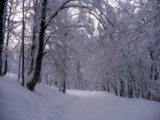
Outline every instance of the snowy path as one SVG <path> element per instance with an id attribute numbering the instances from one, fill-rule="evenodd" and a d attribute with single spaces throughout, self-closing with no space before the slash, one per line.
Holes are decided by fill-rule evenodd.
<path id="1" fill-rule="evenodd" d="M 34 93 L 29 91 L 25 88 L 21 87 L 19 83 L 16 81 L 6 77 L 7 78 L 0 78 L 0 120 L 160 120 L 160 103 L 156 102 L 139 99 L 130 99 L 117 97 L 111 94 L 104 92 L 96 92 L 84 91 L 68 90 L 65 95 L 58 92 L 56 88 L 43 85 L 38 85 Z"/>
<path id="2" fill-rule="evenodd" d="M 136 99 L 130 100 L 122 98 L 117 98 L 114 96 L 113 96 L 109 95 L 111 96 L 99 97 L 80 97 L 74 104 L 71 108 L 69 112 L 68 118 L 65 120 L 133 120 L 160 120 L 160 112 L 158 106 L 156 109 L 153 105 L 152 102 L 147 102 L 143 100 L 138 100 Z"/>

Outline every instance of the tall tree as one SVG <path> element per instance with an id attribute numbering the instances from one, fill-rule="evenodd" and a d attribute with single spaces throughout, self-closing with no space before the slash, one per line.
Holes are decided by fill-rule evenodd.
<path id="1" fill-rule="evenodd" d="M 5 50 L 4 52 L 5 56 L 4 61 L 4 66 L 3 75 L 6 75 L 8 71 L 9 67 L 9 56 L 10 58 L 9 54 L 10 48 L 9 43 L 13 41 L 11 41 L 11 37 L 14 38 L 15 38 L 15 36 L 19 37 L 15 34 L 16 29 L 20 24 L 18 23 L 22 23 L 16 20 L 15 19 L 15 18 L 17 15 L 19 11 L 18 8 L 19 3 L 18 0 L 8 0 L 7 7 L 6 23 L 5 32 L 5 43 L 4 47 L 5 45 L 4 50 Z M 15 35 L 14 37 L 12 36 Z"/>
<path id="2" fill-rule="evenodd" d="M 25 12 L 24 14 L 25 5 L 24 7 L 25 3 L 25 0 L 23 0 L 22 3 L 22 44 L 21 49 L 22 55 L 21 60 L 22 58 L 22 75 L 21 73 L 22 77 L 22 86 L 24 86 L 25 79 L 24 76 L 24 71 L 25 73 L 24 69 L 25 71 L 25 67 L 24 64 L 25 66 L 24 59 L 25 59 L 24 56 L 25 52 L 24 54 L 24 46 L 25 48 L 24 44 L 25 30 L 25 14 L 24 16 Z"/>
<path id="3" fill-rule="evenodd" d="M 3 51 L 4 39 L 4 33 L 5 19 L 6 15 L 5 14 L 5 10 L 7 7 L 7 0 L 1 0 L 0 3 L 0 76 L 2 76 L 3 75 L 2 70 L 2 63 L 3 65 L 2 60 L 3 62 L 2 58 L 3 59 L 2 55 Z"/>
<path id="4" fill-rule="evenodd" d="M 33 20 L 32 37 L 30 54 L 29 62 L 28 66 L 27 75 L 29 75 L 33 72 L 34 64 L 34 57 L 36 48 L 36 44 L 37 38 L 36 34 L 38 34 L 39 22 L 38 23 L 39 17 L 39 11 L 38 13 L 39 7 L 39 2 L 40 1 L 36 0 L 34 1 L 33 2 L 33 13 L 34 11 Z"/>
<path id="5" fill-rule="evenodd" d="M 33 73 L 33 78 L 32 76 L 31 81 L 27 84 L 28 90 L 29 88 L 32 92 L 33 91 L 36 85 L 39 80 L 41 71 L 42 60 L 43 58 L 44 42 L 45 31 L 46 21 L 45 22 L 46 18 L 46 14 L 47 0 L 43 0 L 42 3 L 42 9 L 41 16 L 40 29 L 38 41 L 37 49 L 36 53 L 37 52 L 35 55 L 36 59 L 35 66 Z"/>
<path id="6" fill-rule="evenodd" d="M 69 0 L 62 2 L 63 3 L 59 5 L 57 10 L 55 10 L 53 15 L 50 16 L 47 23 L 46 22 L 46 18 L 47 4 L 47 0 L 42 0 L 42 2 L 41 7 L 42 7 L 40 19 L 40 24 L 37 24 L 39 29 L 38 35 L 37 44 L 34 55 L 32 56 L 34 60 L 33 64 L 32 64 L 32 60 L 30 65 L 33 65 L 32 73 L 31 71 L 30 73 L 31 77 L 30 75 L 29 81 L 27 85 L 27 86 L 32 92 L 34 89 L 34 88 L 39 80 L 40 76 L 42 63 L 43 55 L 45 35 L 45 32 L 47 28 L 52 22 L 53 19 L 57 16 L 59 12 L 66 8 L 72 7 L 73 6 L 64 6 L 66 5 L 70 2 L 74 0 Z M 66 76 L 65 73 L 64 76 Z M 74 3 L 73 7 L 74 5 L 75 5 Z M 65 80 L 65 77 L 64 78 Z"/>

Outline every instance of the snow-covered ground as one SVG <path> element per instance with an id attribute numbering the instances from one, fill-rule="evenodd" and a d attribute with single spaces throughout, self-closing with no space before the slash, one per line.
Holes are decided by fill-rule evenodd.
<path id="1" fill-rule="evenodd" d="M 66 94 L 59 93 L 55 87 L 49 87 L 41 84 L 37 85 L 35 92 L 32 92 L 23 87 L 21 87 L 20 83 L 12 78 L 8 77 L 0 78 L 0 120 L 160 120 L 160 103 L 146 100 L 138 99 L 130 99 L 117 97 L 111 94 L 104 92 L 76 91 L 78 90 L 68 90 Z"/>

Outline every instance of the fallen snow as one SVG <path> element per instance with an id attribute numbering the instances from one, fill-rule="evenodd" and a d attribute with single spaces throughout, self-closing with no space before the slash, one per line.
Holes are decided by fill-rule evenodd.
<path id="1" fill-rule="evenodd" d="M 146 100 L 138 99 L 130 99 L 117 97 L 112 94 L 104 92 L 88 91 L 68 90 L 66 94 L 59 93 L 57 88 L 44 85 L 41 84 L 37 85 L 35 92 L 31 92 L 25 88 L 21 87 L 20 83 L 12 78 L 8 77 L 1 77 L 0 80 L 0 120 L 160 120 L 160 103 Z"/>

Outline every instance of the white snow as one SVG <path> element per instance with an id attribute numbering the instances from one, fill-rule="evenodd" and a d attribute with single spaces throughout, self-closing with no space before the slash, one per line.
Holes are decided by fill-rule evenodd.
<path id="1" fill-rule="evenodd" d="M 88 91 L 68 90 L 66 94 L 59 93 L 55 87 L 50 87 L 45 85 L 39 84 L 37 86 L 35 92 L 32 92 L 23 87 L 21 87 L 20 83 L 12 78 L 8 77 L 1 77 L 0 80 L 0 120 L 160 120 L 160 103 L 141 99 L 133 99 L 121 98 L 109 93 L 104 92 Z"/>

